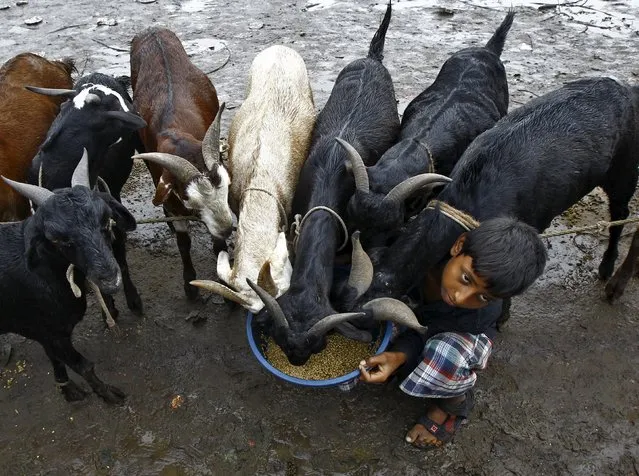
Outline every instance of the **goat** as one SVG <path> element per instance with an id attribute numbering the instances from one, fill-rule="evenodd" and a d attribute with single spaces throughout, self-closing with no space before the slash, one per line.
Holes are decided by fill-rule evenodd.
<path id="1" fill-rule="evenodd" d="M 499 216 L 512 216 L 542 231 L 550 225 L 552 219 L 570 207 L 598 185 L 608 194 L 611 220 L 625 219 L 629 214 L 628 203 L 634 192 L 638 178 L 639 116 L 639 87 L 629 87 L 609 78 L 590 78 L 568 83 L 561 88 L 535 99 L 505 116 L 491 129 L 478 136 L 463 154 L 451 175 L 452 180 L 439 195 L 438 200 L 471 215 L 479 221 Z M 371 282 L 359 282 L 357 286 L 345 287 L 336 306 L 343 310 L 359 309 L 362 304 L 381 296 L 399 297 L 421 281 L 431 268 L 446 256 L 452 245 L 463 230 L 461 225 L 440 213 L 440 205 L 425 209 L 406 225 L 397 239 L 382 255 Z M 608 279 L 614 268 L 622 226 L 611 228 L 608 247 L 599 266 L 600 279 Z"/>
<path id="2" fill-rule="evenodd" d="M 96 284 L 104 294 L 114 294 L 122 286 L 122 277 L 111 248 L 111 231 L 114 221 L 125 230 L 135 230 L 135 221 L 126 209 L 109 194 L 91 191 L 89 181 L 88 161 L 86 152 L 72 175 L 71 188 L 59 189 L 53 192 L 41 187 L 16 182 L 2 177 L 6 183 L 39 207 L 33 215 L 20 222 L 0 225 L 0 333 L 16 333 L 41 344 L 52 364 L 56 383 L 68 402 L 84 399 L 88 394 L 69 378 L 65 366 L 69 366 L 89 383 L 93 391 L 109 403 L 120 403 L 126 395 L 117 388 L 104 383 L 95 375 L 93 363 L 89 361 L 74 348 L 71 338 L 75 325 L 82 320 L 86 309 L 85 277 Z M 71 289 L 67 280 L 67 271 L 71 266 L 77 269 Z M 81 293 L 78 298 L 72 290 L 74 286 Z"/>
<path id="3" fill-rule="evenodd" d="M 213 281 L 194 281 L 190 283 L 211 290 L 246 307 L 255 313 L 262 309 L 263 303 L 249 286 L 245 279 L 250 278 L 276 298 L 286 292 L 290 284 L 291 270 L 285 233 L 281 229 L 286 227 L 300 170 L 307 156 L 315 119 L 314 101 L 305 64 L 298 52 L 283 46 L 272 46 L 259 53 L 253 61 L 249 74 L 246 99 L 232 121 L 229 136 L 229 152 L 228 169 L 231 177 L 230 202 L 238 217 L 234 264 L 230 266 L 228 254 L 223 251 L 218 254 L 217 274 L 229 287 Z"/>
<path id="4" fill-rule="evenodd" d="M 639 229 L 638 227 L 633 236 L 628 253 L 622 264 L 617 270 L 605 286 L 605 293 L 608 301 L 611 303 L 620 298 L 623 294 L 629 280 L 635 273 L 639 259 Z"/>
<path id="5" fill-rule="evenodd" d="M 71 88 L 73 82 L 71 77 L 74 67 L 72 60 L 52 61 L 31 53 L 22 53 L 7 61 L 0 69 L 0 110 L 2 114 L 0 121 L 0 174 L 15 181 L 23 182 L 27 179 L 29 167 L 59 110 L 64 98 L 59 98 L 36 96 L 23 87 L 29 84 L 41 87 L 54 88 Z M 0 182 L 0 221 L 21 220 L 30 215 L 28 202 L 19 194 L 3 182 Z"/>
<path id="6" fill-rule="evenodd" d="M 145 121 L 134 112 L 132 101 L 127 91 L 129 80 L 126 76 L 117 78 L 101 73 L 92 73 L 79 79 L 73 89 L 52 89 L 27 86 L 27 89 L 42 95 L 68 98 L 49 130 L 46 139 L 32 162 L 29 174 L 29 183 L 53 190 L 70 186 L 73 172 L 82 157 L 83 150 L 87 151 L 89 158 L 89 183 L 94 188 L 100 176 L 107 185 L 108 191 L 120 202 L 120 192 L 131 172 L 133 163 L 131 157 L 140 146 L 135 131 L 145 126 Z M 138 315 L 143 314 L 143 303 L 131 278 L 126 258 L 126 231 L 115 226 L 113 247 L 115 257 L 122 271 L 125 296 L 128 308 Z M 110 314 L 115 319 L 118 314 L 112 296 L 103 296 Z"/>
<path id="7" fill-rule="evenodd" d="M 506 37 L 514 19 L 514 12 L 509 12 L 496 31 L 484 47 L 465 48 L 455 53 L 445 62 L 433 84 L 409 103 L 402 118 L 399 141 L 384 154 L 376 164 L 367 169 L 359 156 L 354 153 L 351 158 L 357 190 L 349 202 L 347 212 L 349 226 L 362 232 L 362 241 L 384 247 L 387 233 L 397 229 L 404 221 L 405 200 L 422 187 L 418 174 L 430 170 L 447 176 L 474 138 L 494 125 L 508 111 L 508 87 L 505 69 L 500 59 Z"/>
<path id="8" fill-rule="evenodd" d="M 206 75 L 192 64 L 178 37 L 168 29 L 153 27 L 135 36 L 132 42 L 130 57 L 134 103 L 149 125 L 139 133 L 147 153 L 138 155 L 133 158 L 145 159 L 156 188 L 153 205 L 162 205 L 167 216 L 191 215 L 190 209 L 196 211 L 213 237 L 217 249 L 232 232 L 233 217 L 228 204 L 229 175 L 220 160 L 219 151 L 220 118 L 225 105 L 219 106 L 216 89 Z M 191 243 L 186 222 L 176 222 L 169 226 L 174 230 L 183 264 L 184 291 L 189 299 L 197 299 L 199 289 L 189 283 L 197 278 L 190 254 Z"/>
<path id="9" fill-rule="evenodd" d="M 352 313 L 335 314 L 329 300 L 329 292 L 332 286 L 335 255 L 342 234 L 347 235 L 339 215 L 343 215 L 348 201 L 354 190 L 354 180 L 344 167 L 348 155 L 335 138 L 340 138 L 351 143 L 367 164 L 372 165 L 395 141 L 400 126 L 392 79 L 382 63 L 385 36 L 391 17 L 391 6 L 389 2 L 383 21 L 372 39 L 367 57 L 355 60 L 346 66 L 339 74 L 325 107 L 319 115 L 314 129 L 309 156 L 302 169 L 295 196 L 293 209 L 306 214 L 300 226 L 290 287 L 286 293 L 276 300 L 252 281 L 248 282 L 264 301 L 265 307 L 257 316 L 257 320 L 283 350 L 292 364 L 303 365 L 313 353 L 320 352 L 326 345 L 326 335 L 337 323 L 360 315 Z M 342 326 L 341 331 L 353 337 L 363 337 L 354 329 Z M 357 236 L 353 245 L 358 249 Z"/>

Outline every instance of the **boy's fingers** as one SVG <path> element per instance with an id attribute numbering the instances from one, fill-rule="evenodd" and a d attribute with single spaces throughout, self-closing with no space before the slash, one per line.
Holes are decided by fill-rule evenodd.
<path id="1" fill-rule="evenodd" d="M 364 361 L 363 362 L 370 367 L 373 367 L 381 364 L 385 362 L 385 358 L 382 353 L 378 355 L 374 355 L 368 358 Z"/>

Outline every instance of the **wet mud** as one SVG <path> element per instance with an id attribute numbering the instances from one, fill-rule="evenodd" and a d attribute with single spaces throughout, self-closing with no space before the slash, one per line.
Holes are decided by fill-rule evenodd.
<path id="1" fill-rule="evenodd" d="M 632 280 L 620 302 L 611 307 L 603 299 L 603 286 L 595 272 L 607 241 L 604 234 L 569 235 L 547 239 L 550 258 L 545 275 L 526 294 L 513 300 L 512 318 L 497 339 L 489 367 L 478 376 L 476 410 L 450 446 L 428 453 L 405 444 L 404 435 L 424 409 L 421 401 L 405 396 L 394 386 L 358 386 L 348 394 L 335 389 L 305 389 L 281 382 L 261 368 L 251 353 L 244 332 L 245 312 L 206 294 L 199 302 L 189 303 L 182 292 L 181 266 L 176 244 L 165 224 L 142 225 L 128 238 L 129 263 L 146 309 L 141 319 L 126 310 L 123 295 L 117 295 L 121 334 L 106 331 L 93 295 L 84 321 L 77 326 L 73 336 L 76 348 L 95 363 L 97 376 L 129 394 L 123 406 L 108 406 L 96 396 L 69 405 L 55 387 L 50 363 L 39 345 L 15 335 L 0 337 L 0 344 L 10 342 L 13 354 L 0 374 L 0 474 L 53 475 L 204 475 L 208 474 L 485 475 L 639 475 L 639 280 Z M 175 30 L 196 65 L 209 74 L 228 110 L 223 120 L 224 132 L 241 101 L 251 58 L 269 44 L 287 44 L 301 53 L 307 63 L 317 109 L 323 108 L 337 74 L 351 60 L 363 55 L 384 11 L 384 2 L 322 1 L 209 1 L 103 2 L 80 0 L 72 2 L 34 1 L 0 10 L 2 62 L 22 51 L 76 58 L 79 71 L 128 74 L 128 47 L 133 34 L 155 23 Z M 609 75 L 631 83 L 639 83 L 639 7 L 636 2 L 585 2 L 596 12 L 513 1 L 517 14 L 502 56 L 508 75 L 512 109 L 568 81 L 586 76 Z M 447 56 L 459 48 L 486 43 L 512 2 L 491 1 L 435 2 L 397 0 L 387 38 L 384 61 L 393 76 L 400 111 L 432 81 Z M 145 168 L 137 163 L 122 196 L 136 218 L 160 216 L 162 210 L 151 207 L 152 182 Z M 551 231 L 608 220 L 606 197 L 597 189 L 552 224 Z M 194 261 L 200 278 L 215 278 L 215 255 L 204 227 L 194 223 Z M 622 239 L 622 257 L 630 240 Z"/>

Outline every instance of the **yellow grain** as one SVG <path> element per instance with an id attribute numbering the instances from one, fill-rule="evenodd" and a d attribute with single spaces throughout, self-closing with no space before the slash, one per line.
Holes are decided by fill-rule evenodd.
<path id="1" fill-rule="evenodd" d="M 264 354 L 268 361 L 279 370 L 288 375 L 307 380 L 324 380 L 339 377 L 357 369 L 361 360 L 375 353 L 380 344 L 381 339 L 368 343 L 353 340 L 336 333 L 327 336 L 327 346 L 322 352 L 312 355 L 305 365 L 299 366 L 292 365 L 280 347 L 269 336 Z"/>

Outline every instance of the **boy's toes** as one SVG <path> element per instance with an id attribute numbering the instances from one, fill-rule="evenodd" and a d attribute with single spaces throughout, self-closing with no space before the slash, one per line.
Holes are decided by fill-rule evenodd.
<path id="1" fill-rule="evenodd" d="M 436 447 L 441 446 L 442 442 L 440 441 L 421 424 L 416 424 L 407 434 L 405 438 L 406 441 L 416 447 L 421 448 L 432 446 Z"/>

